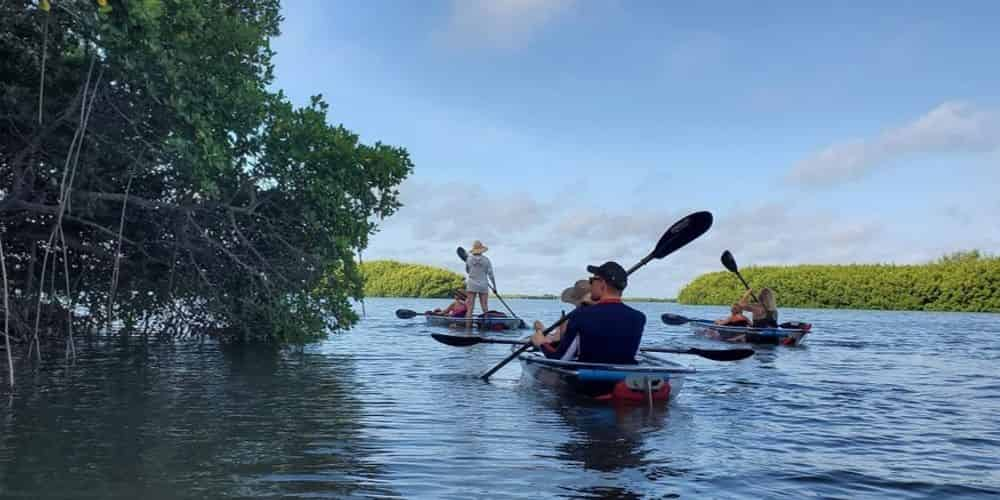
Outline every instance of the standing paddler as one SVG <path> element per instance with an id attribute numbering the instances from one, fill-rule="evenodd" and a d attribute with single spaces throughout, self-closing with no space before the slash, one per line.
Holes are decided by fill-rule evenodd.
<path id="1" fill-rule="evenodd" d="M 483 254 L 489 249 L 481 241 L 475 240 L 466 261 L 467 278 L 466 282 L 467 308 L 466 317 L 470 325 L 474 313 L 475 301 L 477 294 L 484 313 L 489 312 L 488 301 L 491 282 L 495 289 L 495 278 L 491 261 Z"/>

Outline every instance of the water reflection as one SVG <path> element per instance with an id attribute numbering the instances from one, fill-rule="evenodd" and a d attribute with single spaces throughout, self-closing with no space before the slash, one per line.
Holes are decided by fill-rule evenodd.
<path id="1" fill-rule="evenodd" d="M 583 469 L 604 472 L 615 472 L 626 469 L 637 469 L 648 465 L 647 456 L 651 451 L 644 446 L 644 434 L 663 427 L 667 410 L 661 405 L 650 408 L 646 406 L 586 406 L 574 405 L 570 402 L 559 407 L 557 411 L 570 428 L 572 439 L 557 446 L 558 456 L 561 460 L 581 466 Z"/>
<path id="2" fill-rule="evenodd" d="M 612 405 L 571 397 L 536 383 L 526 376 L 521 383 L 538 394 L 535 403 L 546 410 L 542 416 L 552 415 L 561 426 L 560 431 L 553 430 L 562 441 L 551 445 L 543 445 L 543 449 L 554 451 L 554 455 L 546 457 L 583 472 L 574 475 L 577 479 L 559 486 L 560 496 L 572 498 L 615 499 L 643 498 L 650 494 L 650 483 L 664 477 L 679 477 L 686 473 L 686 469 L 673 467 L 650 439 L 670 439 L 664 432 L 668 427 L 670 406 L 661 404 L 651 407 L 643 405 Z M 659 497 L 664 494 L 662 486 L 656 490 Z M 546 455 L 551 451 L 541 451 Z"/>
<path id="3" fill-rule="evenodd" d="M 392 490 L 375 485 L 382 471 L 366 462 L 357 417 L 361 403 L 350 395 L 354 372 L 352 359 L 254 349 L 220 349 L 216 346 L 183 346 L 163 344 L 100 346 L 84 353 L 74 369 L 51 377 L 39 377 L 33 386 L 25 376 L 6 419 L 0 420 L 0 480 L 5 495 L 68 497 L 85 491 L 100 497 L 219 497 L 233 494 L 254 496 L 280 492 L 390 495 Z M 326 470 L 321 483 L 315 479 Z"/>
<path id="4" fill-rule="evenodd" d="M 679 495 L 690 498 L 915 497 L 933 492 L 940 497 L 982 497 L 1000 492 L 995 463 L 1000 448 L 996 316 L 804 311 L 794 316 L 814 320 L 817 329 L 804 348 L 760 347 L 756 358 L 730 364 L 685 357 L 698 370 L 670 406 L 618 408 L 584 403 L 522 384 L 517 363 L 511 363 L 485 384 L 476 377 L 510 353 L 509 345 L 481 345 L 461 350 L 432 341 L 423 322 L 403 322 L 393 315 L 395 308 L 426 309 L 424 301 L 369 300 L 368 317 L 358 327 L 298 353 L 251 350 L 222 351 L 212 344 L 143 342 L 83 344 L 75 367 L 55 356 L 18 367 L 18 389 L 8 407 L 0 407 L 0 498 L 61 498 L 87 495 L 97 498 L 333 497 L 480 498 L 661 498 Z M 666 325 L 649 324 L 649 342 L 680 347 L 727 348 Z M 510 305 L 524 317 L 556 317 L 559 303 L 513 299 Z M 688 316 L 708 316 L 706 309 L 676 307 Z M 663 310 L 662 304 L 638 304 L 650 316 Z M 958 340 L 975 349 L 941 349 Z M 948 330 L 961 320 L 963 332 Z M 12 395 L 0 388 L 3 404 Z"/>

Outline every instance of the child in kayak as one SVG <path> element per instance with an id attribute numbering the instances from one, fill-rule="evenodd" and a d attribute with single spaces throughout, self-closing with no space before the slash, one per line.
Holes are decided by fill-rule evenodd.
<path id="1" fill-rule="evenodd" d="M 722 326 L 741 326 L 745 327 L 750 325 L 750 320 L 745 317 L 742 313 L 742 306 L 738 303 L 731 306 L 731 313 L 729 317 L 715 321 L 715 324 Z"/>
<path id="2" fill-rule="evenodd" d="M 481 241 L 475 240 L 466 261 L 466 269 L 468 274 L 466 282 L 467 302 L 466 318 L 471 321 L 474 312 L 476 295 L 478 295 L 483 312 L 489 311 L 488 300 L 490 283 L 495 283 L 492 265 L 489 259 L 483 255 L 488 249 Z"/>
<path id="3" fill-rule="evenodd" d="M 425 312 L 428 314 L 456 317 L 463 317 L 466 315 L 467 305 L 467 297 L 464 291 L 460 290 L 455 290 L 453 293 L 453 302 L 450 304 L 443 310 L 438 308 L 431 311 Z"/>
<path id="4" fill-rule="evenodd" d="M 571 287 L 564 289 L 561 295 L 561 301 L 574 305 L 574 310 L 595 304 L 591 294 L 590 284 L 588 280 L 579 280 Z M 545 337 L 546 341 L 550 343 L 554 346 L 558 345 L 559 341 L 566 329 L 567 324 L 565 322 L 554 331 Z M 536 331 L 545 330 L 545 325 L 541 322 L 536 320 L 533 326 Z"/>

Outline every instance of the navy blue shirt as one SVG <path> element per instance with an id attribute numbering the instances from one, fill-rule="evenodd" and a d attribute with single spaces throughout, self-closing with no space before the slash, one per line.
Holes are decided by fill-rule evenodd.
<path id="1" fill-rule="evenodd" d="M 579 350 L 575 360 L 585 362 L 619 364 L 636 364 L 635 355 L 638 350 L 646 320 L 645 314 L 617 301 L 610 301 L 576 309 L 567 315 L 567 328 L 561 339 L 557 348 L 547 344 L 542 344 L 541 351 L 547 358 L 562 359 L 570 349 Z"/>

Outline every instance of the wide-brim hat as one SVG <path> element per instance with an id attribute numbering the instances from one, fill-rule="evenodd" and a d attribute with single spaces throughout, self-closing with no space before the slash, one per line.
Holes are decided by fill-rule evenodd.
<path id="1" fill-rule="evenodd" d="M 590 292 L 590 285 L 588 280 L 577 280 L 573 286 L 565 289 L 561 294 L 561 299 L 562 301 L 578 307 L 584 302 L 589 303 L 593 302 Z"/>
<path id="2" fill-rule="evenodd" d="M 481 254 L 487 251 L 488 247 L 484 245 L 481 241 L 475 240 L 470 251 L 471 254 L 477 255 Z"/>

